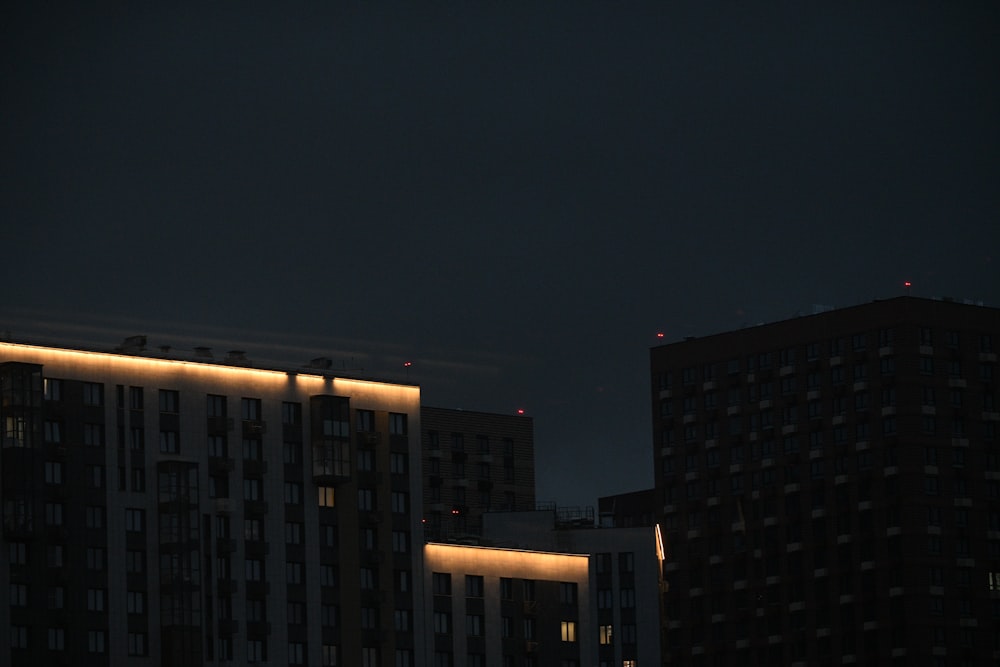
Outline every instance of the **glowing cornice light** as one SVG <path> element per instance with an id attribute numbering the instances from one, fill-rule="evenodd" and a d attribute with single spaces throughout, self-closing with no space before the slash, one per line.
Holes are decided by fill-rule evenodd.
<path id="1" fill-rule="evenodd" d="M 429 566 L 460 571 L 472 571 L 478 568 L 491 567 L 499 571 L 509 573 L 503 576 L 524 576 L 556 580 L 567 575 L 586 577 L 589 570 L 590 554 L 576 554 L 476 546 L 457 545 L 437 543 L 427 543 L 424 547 L 425 559 Z"/>
<path id="2" fill-rule="evenodd" d="M 175 382 L 179 380 L 196 381 L 234 382 L 261 385 L 273 389 L 285 389 L 295 385 L 301 390 L 319 394 L 332 391 L 348 394 L 354 391 L 376 393 L 380 395 L 395 393 L 401 399 L 419 399 L 419 387 L 406 384 L 340 377 L 311 372 L 241 367 L 203 361 L 141 357 L 116 353 L 56 348 L 20 343 L 0 342 L 0 361 L 14 361 L 59 367 L 55 370 L 61 374 L 70 373 L 88 379 L 99 373 L 109 373 L 164 382 Z"/>

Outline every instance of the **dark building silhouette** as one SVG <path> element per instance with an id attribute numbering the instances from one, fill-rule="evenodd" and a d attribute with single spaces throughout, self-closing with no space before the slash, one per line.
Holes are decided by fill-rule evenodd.
<path id="1" fill-rule="evenodd" d="M 482 535 L 482 513 L 492 511 L 522 511 L 535 509 L 533 419 L 523 415 L 511 415 L 424 406 L 421 410 L 423 466 L 425 477 L 423 490 L 425 533 L 429 539 L 450 539 Z"/>
<path id="2" fill-rule="evenodd" d="M 659 516 L 656 500 L 657 494 L 655 489 L 647 489 L 608 496 L 600 497 L 598 501 L 599 522 L 602 527 L 654 526 Z"/>
<path id="3" fill-rule="evenodd" d="M 997 353 L 1000 348 L 1000 310 L 953 302 L 902 297 L 652 348 L 651 357 L 656 500 L 667 544 L 668 651 L 671 665 L 909 665 L 948 666 L 996 664 L 1000 657 L 1000 448 L 997 438 Z"/>

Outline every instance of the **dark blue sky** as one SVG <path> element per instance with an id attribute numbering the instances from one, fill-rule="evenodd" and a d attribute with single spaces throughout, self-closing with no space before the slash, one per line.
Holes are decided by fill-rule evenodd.
<path id="1" fill-rule="evenodd" d="M 598 496 L 652 485 L 647 352 L 661 329 L 668 341 L 809 313 L 813 304 L 846 305 L 898 294 L 909 279 L 915 295 L 967 297 L 1000 306 L 1000 123 L 998 11 L 991 3 L 626 3 L 531 3 L 308 3 L 291 7 L 223 3 L 87 9 L 66 3 L 23 3 L 0 10 L 0 246 L 3 250 L 0 328 L 22 337 L 62 335 L 114 344 L 124 335 L 146 332 L 152 342 L 248 349 L 253 357 L 304 360 L 321 354 L 376 375 L 402 378 L 405 359 L 428 404 L 508 413 L 522 406 L 535 418 L 539 496 L 566 504 L 592 504 Z"/>

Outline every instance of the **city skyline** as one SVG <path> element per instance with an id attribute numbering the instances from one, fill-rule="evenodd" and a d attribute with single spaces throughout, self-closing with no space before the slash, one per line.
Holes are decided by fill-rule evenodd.
<path id="1" fill-rule="evenodd" d="M 903 294 L 908 280 L 914 295 L 1000 303 L 1000 272 L 996 266 L 1000 92 L 994 84 L 999 12 L 990 6 L 894 7 L 726 7 L 662 3 L 486 6 L 447 3 L 433 7 L 373 6 L 130 8 L 10 6 L 0 24 L 0 86 L 5 98 L 0 135 L 0 246 L 5 248 L 0 328 L 18 339 L 58 335 L 112 347 L 127 335 L 148 334 L 152 343 L 271 354 L 298 364 L 323 355 L 344 367 L 418 382 L 428 405 L 509 413 L 522 408 L 535 420 L 538 498 L 570 505 L 596 504 L 597 497 L 651 486 L 648 350 L 657 344 L 811 313 L 814 304 L 842 307 Z"/>

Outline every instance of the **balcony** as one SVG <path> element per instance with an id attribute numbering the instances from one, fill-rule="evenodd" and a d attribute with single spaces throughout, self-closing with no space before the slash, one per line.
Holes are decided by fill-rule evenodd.
<path id="1" fill-rule="evenodd" d="M 267 431 L 267 427 L 266 422 L 259 420 L 243 420 L 242 425 L 242 431 L 244 435 L 264 435 Z"/>
<path id="2" fill-rule="evenodd" d="M 209 457 L 208 464 L 210 473 L 216 474 L 223 473 L 229 473 L 235 471 L 235 459 L 218 457 Z"/>

